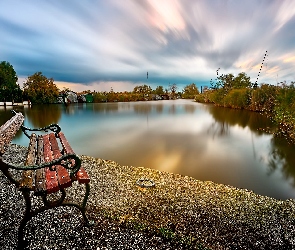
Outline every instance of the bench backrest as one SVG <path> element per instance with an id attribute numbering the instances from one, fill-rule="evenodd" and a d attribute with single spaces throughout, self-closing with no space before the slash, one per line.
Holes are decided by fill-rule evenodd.
<path id="1" fill-rule="evenodd" d="M 20 113 L 16 113 L 15 115 L 4 124 L 0 127 L 0 155 L 2 155 L 5 151 L 6 146 L 12 141 L 15 135 L 23 123 L 24 121 L 24 116 Z"/>

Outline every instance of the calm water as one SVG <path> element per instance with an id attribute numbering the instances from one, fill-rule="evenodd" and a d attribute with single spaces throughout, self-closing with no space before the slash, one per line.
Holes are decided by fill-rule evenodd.
<path id="1" fill-rule="evenodd" d="M 233 110 L 196 103 L 190 100 L 176 100 L 171 101 L 89 104 L 73 104 L 67 107 L 60 105 L 49 105 L 33 106 L 29 108 L 18 108 L 26 117 L 25 125 L 29 127 L 43 127 L 51 123 L 58 123 L 62 128 L 76 153 L 113 160 L 122 165 L 139 166 L 152 168 L 190 176 L 200 180 L 208 180 L 251 190 L 259 194 L 266 195 L 279 199 L 295 198 L 295 147 L 289 145 L 284 141 L 275 139 L 258 129 L 272 126 L 271 122 L 266 118 L 256 113 L 240 110 Z M 13 142 L 24 146 L 28 146 L 28 140 L 20 131 Z M 2 108 L 0 112 L 0 125 L 11 117 L 10 111 Z"/>

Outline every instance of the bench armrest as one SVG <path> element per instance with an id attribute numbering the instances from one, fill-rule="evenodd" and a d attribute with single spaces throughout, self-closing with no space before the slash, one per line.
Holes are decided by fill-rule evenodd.
<path id="1" fill-rule="evenodd" d="M 55 170 L 54 167 L 56 165 L 60 165 L 66 168 L 69 172 L 71 176 L 75 175 L 77 173 L 81 166 L 81 161 L 79 157 L 77 155 L 73 154 L 65 154 L 57 159 L 51 160 L 53 161 L 43 163 L 39 165 L 26 165 L 28 166 L 22 165 L 17 165 L 2 161 L 6 166 L 6 168 L 9 168 L 17 170 L 35 170 L 44 168 L 49 167 L 50 170 Z M 72 160 L 76 160 L 74 166 L 72 166 Z"/>
<path id="2" fill-rule="evenodd" d="M 29 128 L 23 125 L 21 127 L 22 130 L 25 135 L 29 138 L 30 138 L 30 134 L 27 133 L 27 131 L 35 132 L 37 131 L 41 131 L 48 132 L 48 130 L 50 130 L 56 134 L 56 135 L 61 131 L 61 127 L 57 124 L 51 124 L 47 126 L 42 128 Z"/>
<path id="3" fill-rule="evenodd" d="M 24 120 L 24 116 L 20 113 L 15 113 L 17 112 L 13 111 L 14 116 L 7 121 L 6 123 L 1 126 L 0 127 L 0 156 L 4 153 L 6 149 L 5 149 L 8 145 L 13 139 L 15 135 L 21 126 Z"/>

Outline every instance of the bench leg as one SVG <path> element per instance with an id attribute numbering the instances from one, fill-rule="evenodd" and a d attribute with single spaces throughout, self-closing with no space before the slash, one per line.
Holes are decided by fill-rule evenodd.
<path id="1" fill-rule="evenodd" d="M 18 231 L 18 242 L 17 249 L 23 249 L 27 246 L 27 242 L 23 239 L 23 232 L 27 222 L 32 218 L 31 211 L 31 202 L 30 198 L 29 191 L 22 191 L 22 193 L 24 197 L 26 205 L 26 210 L 23 218 L 20 224 Z"/>
<path id="2" fill-rule="evenodd" d="M 46 198 L 47 195 L 43 196 L 44 206 L 34 211 L 31 211 L 32 206 L 31 203 L 30 195 L 30 191 L 27 191 L 23 190 L 22 193 L 24 197 L 26 205 L 26 210 L 23 218 L 20 224 L 18 231 L 18 242 L 17 249 L 20 250 L 24 249 L 27 246 L 28 242 L 23 239 L 23 237 L 24 229 L 27 223 L 31 218 L 44 211 L 50 209 L 61 206 L 71 206 L 75 207 L 80 210 L 81 213 L 83 217 L 85 224 L 89 227 L 94 225 L 94 222 L 89 220 L 86 215 L 85 213 L 85 209 L 86 205 L 90 192 L 90 185 L 88 182 L 86 185 L 85 183 L 86 190 L 82 205 L 82 206 L 75 203 L 67 202 L 63 202 L 64 199 L 66 194 L 64 190 L 60 190 L 62 191 L 62 196 L 59 200 L 52 203 L 48 202 Z"/>
<path id="3" fill-rule="evenodd" d="M 94 221 L 89 221 L 86 216 L 85 213 L 85 209 L 86 205 L 90 192 L 90 184 L 88 183 L 85 184 L 86 190 L 82 205 L 82 209 L 81 211 L 87 226 L 92 226 L 94 225 Z"/>
<path id="4" fill-rule="evenodd" d="M 64 203 L 60 205 L 63 206 L 73 206 L 79 209 L 83 217 L 85 223 L 87 227 L 90 227 L 94 225 L 94 221 L 88 219 L 85 213 L 85 209 L 86 205 L 90 192 L 90 184 L 88 183 L 85 184 L 86 190 L 85 195 L 81 206 L 75 203 Z"/>
<path id="5" fill-rule="evenodd" d="M 86 190 L 82 205 L 83 209 L 85 209 L 86 205 L 90 192 L 90 184 L 88 183 L 85 184 Z"/>

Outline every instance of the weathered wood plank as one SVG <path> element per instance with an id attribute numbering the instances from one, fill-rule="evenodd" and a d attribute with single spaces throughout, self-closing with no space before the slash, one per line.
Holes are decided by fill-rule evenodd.
<path id="1" fill-rule="evenodd" d="M 34 185 L 33 178 L 33 171 L 31 170 L 23 170 L 22 175 L 22 177 L 20 181 L 19 189 L 22 190 L 33 190 L 33 183 Z M 37 139 L 36 134 L 32 133 L 30 140 L 28 151 L 25 163 L 25 165 L 33 165 L 35 164 L 36 154 L 36 141 Z"/>
<path id="2" fill-rule="evenodd" d="M 90 178 L 86 171 L 82 166 L 74 178 L 77 179 L 80 184 L 83 183 L 88 183 L 90 182 Z M 72 148 L 62 132 L 59 132 L 58 136 L 59 136 L 61 143 L 65 152 L 65 153 L 69 153 L 74 154 L 74 152 Z M 74 163 L 75 162 L 71 163 L 74 164 Z"/>
<path id="3" fill-rule="evenodd" d="M 66 188 L 71 186 L 72 182 L 68 172 L 64 167 L 60 165 L 56 165 L 56 169 L 58 181 L 61 188 Z M 59 148 L 58 143 L 54 134 L 52 132 L 49 136 L 50 141 L 51 145 L 51 149 L 53 153 L 53 159 L 57 159 L 61 157 L 62 155 Z"/>
<path id="4" fill-rule="evenodd" d="M 55 133 L 50 133 L 49 136 L 50 143 L 51 145 L 51 149 L 53 153 L 53 158 L 56 159 L 60 157 L 61 157 L 60 149 L 59 148 L 58 143 L 54 134 Z"/>
<path id="5" fill-rule="evenodd" d="M 45 169 L 43 168 L 36 170 L 35 185 L 35 195 L 44 195 L 46 192 L 46 184 Z M 38 136 L 37 151 L 37 155 L 36 164 L 39 165 L 44 163 L 44 159 L 43 140 L 43 136 Z"/>
<path id="6" fill-rule="evenodd" d="M 68 169 L 66 169 L 62 166 L 60 165 L 58 165 L 56 166 L 58 181 L 61 188 L 66 188 L 71 186 L 72 185 L 72 181 L 67 170 Z"/>
<path id="7" fill-rule="evenodd" d="M 88 183 L 90 182 L 90 178 L 86 171 L 82 166 L 78 171 L 76 175 L 77 179 L 77 180 L 80 184 L 84 183 Z"/>
<path id="8" fill-rule="evenodd" d="M 65 135 L 61 132 L 59 132 L 58 136 L 59 136 L 62 146 L 65 152 L 65 153 L 70 154 L 74 154 L 74 152 L 72 148 L 69 143 L 65 137 Z"/>
<path id="9" fill-rule="evenodd" d="M 59 187 L 58 182 L 56 171 L 52 171 L 47 167 L 45 168 L 46 184 L 46 190 L 47 194 L 50 194 L 59 191 Z M 44 160 L 45 162 L 49 162 L 53 160 L 53 158 L 50 143 L 49 136 L 48 134 L 43 136 L 43 140 L 44 146 L 43 148 L 44 152 Z"/>

